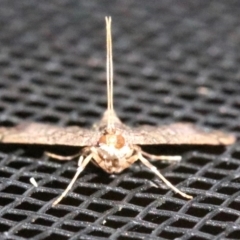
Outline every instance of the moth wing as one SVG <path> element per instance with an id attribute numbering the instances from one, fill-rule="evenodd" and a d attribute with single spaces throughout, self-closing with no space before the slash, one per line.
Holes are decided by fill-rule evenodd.
<path id="1" fill-rule="evenodd" d="M 214 131 L 207 129 L 202 129 L 195 126 L 191 124 L 185 123 L 175 123 L 173 124 L 160 126 L 156 127 L 150 126 L 145 126 L 134 128 L 130 130 L 129 134 L 125 134 L 124 136 L 127 141 L 132 144 L 143 145 L 166 144 L 178 145 L 182 144 L 199 145 L 228 145 L 234 143 L 236 139 L 233 135 L 229 134 L 219 131 Z"/>
<path id="2" fill-rule="evenodd" d="M 26 123 L 15 126 L 17 127 L 0 127 L 0 142 L 7 143 L 28 144 L 51 145 L 57 145 L 80 146 L 88 146 L 95 145 L 99 138 L 99 133 L 93 130 L 89 129 L 85 129 L 78 127 L 60 127 L 46 124 L 34 123 Z"/>

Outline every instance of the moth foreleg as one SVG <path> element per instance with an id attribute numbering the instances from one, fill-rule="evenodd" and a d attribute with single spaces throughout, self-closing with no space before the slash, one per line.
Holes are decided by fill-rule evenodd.
<path id="1" fill-rule="evenodd" d="M 65 161 L 71 160 L 76 157 L 77 157 L 81 154 L 80 152 L 76 154 L 67 156 L 59 155 L 53 153 L 47 152 L 45 152 L 46 155 L 52 158 L 59 160 L 67 160 Z"/>
<path id="2" fill-rule="evenodd" d="M 73 178 L 67 187 L 61 195 L 53 202 L 52 206 L 54 206 L 58 204 L 66 195 L 72 187 L 79 175 L 84 169 L 89 162 L 92 158 L 92 154 L 90 154 L 85 158 L 82 156 L 81 155 L 78 162 L 78 166 L 77 171 L 74 176 Z"/>
<path id="3" fill-rule="evenodd" d="M 159 172 L 155 166 L 150 163 L 147 159 L 142 156 L 141 152 L 139 152 L 138 156 L 140 161 L 146 166 L 160 178 L 165 184 L 175 192 L 188 199 L 192 199 L 193 197 L 184 193 L 174 186 Z"/>
<path id="4" fill-rule="evenodd" d="M 180 156 L 172 156 L 160 155 L 156 155 L 150 154 L 141 150 L 142 155 L 143 155 L 153 160 L 157 160 L 172 161 L 181 161 L 182 157 Z"/>

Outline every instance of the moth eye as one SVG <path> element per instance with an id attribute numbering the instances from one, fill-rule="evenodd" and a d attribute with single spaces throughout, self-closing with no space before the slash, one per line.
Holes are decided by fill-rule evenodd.
<path id="1" fill-rule="evenodd" d="M 99 140 L 99 144 L 107 144 L 107 137 L 106 136 L 108 135 L 102 135 Z"/>
<path id="2" fill-rule="evenodd" d="M 115 147 L 119 149 L 123 147 L 125 143 L 125 140 L 122 135 L 117 135 L 117 140 L 115 146 Z"/>

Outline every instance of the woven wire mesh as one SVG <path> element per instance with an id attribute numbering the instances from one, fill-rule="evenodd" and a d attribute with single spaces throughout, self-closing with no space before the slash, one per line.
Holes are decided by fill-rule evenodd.
<path id="1" fill-rule="evenodd" d="M 58 0 L 54 1 L 1 0 L 0 7 L 0 121 L 2 126 L 11 126 L 21 122 L 30 121 L 45 122 L 63 126 L 74 125 L 89 127 L 99 119 L 106 106 L 105 79 L 105 30 L 104 15 L 113 16 L 114 59 L 115 78 L 114 89 L 116 110 L 122 120 L 129 125 L 149 124 L 154 125 L 178 121 L 189 122 L 238 134 L 240 130 L 239 121 L 240 100 L 239 96 L 240 80 L 239 64 L 240 60 L 239 1 L 203 1 L 199 0 L 179 1 L 93 1 Z M 56 207 L 51 206 L 52 202 L 64 190 L 76 171 L 76 161 L 61 162 L 50 159 L 43 152 L 50 151 L 67 155 L 78 152 L 78 148 L 64 147 L 9 145 L 0 145 L 0 239 L 32 239 L 45 240 L 56 239 L 60 240 L 73 239 L 140 239 L 184 239 L 189 240 L 240 239 L 240 149 L 238 144 L 229 147 L 165 146 L 147 147 L 146 150 L 154 154 L 183 155 L 183 160 L 177 164 L 156 161 L 152 162 L 163 174 L 169 180 L 183 191 L 194 196 L 193 200 L 189 201 L 172 192 L 147 169 L 137 163 L 118 175 L 109 175 L 91 164 L 83 172 L 66 198 Z M 35 188 L 29 181 L 33 176 L 39 184 Z M 157 183 L 160 188 L 155 188 L 151 182 Z"/>

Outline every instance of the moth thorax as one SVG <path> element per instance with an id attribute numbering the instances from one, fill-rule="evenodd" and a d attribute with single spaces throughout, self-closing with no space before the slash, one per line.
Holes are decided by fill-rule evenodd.
<path id="1" fill-rule="evenodd" d="M 99 144 L 101 145 L 102 144 L 107 144 L 105 145 L 109 146 L 113 147 L 117 149 L 121 149 L 125 144 L 125 140 L 122 135 L 110 133 L 109 133 L 102 135 L 99 140 Z"/>

